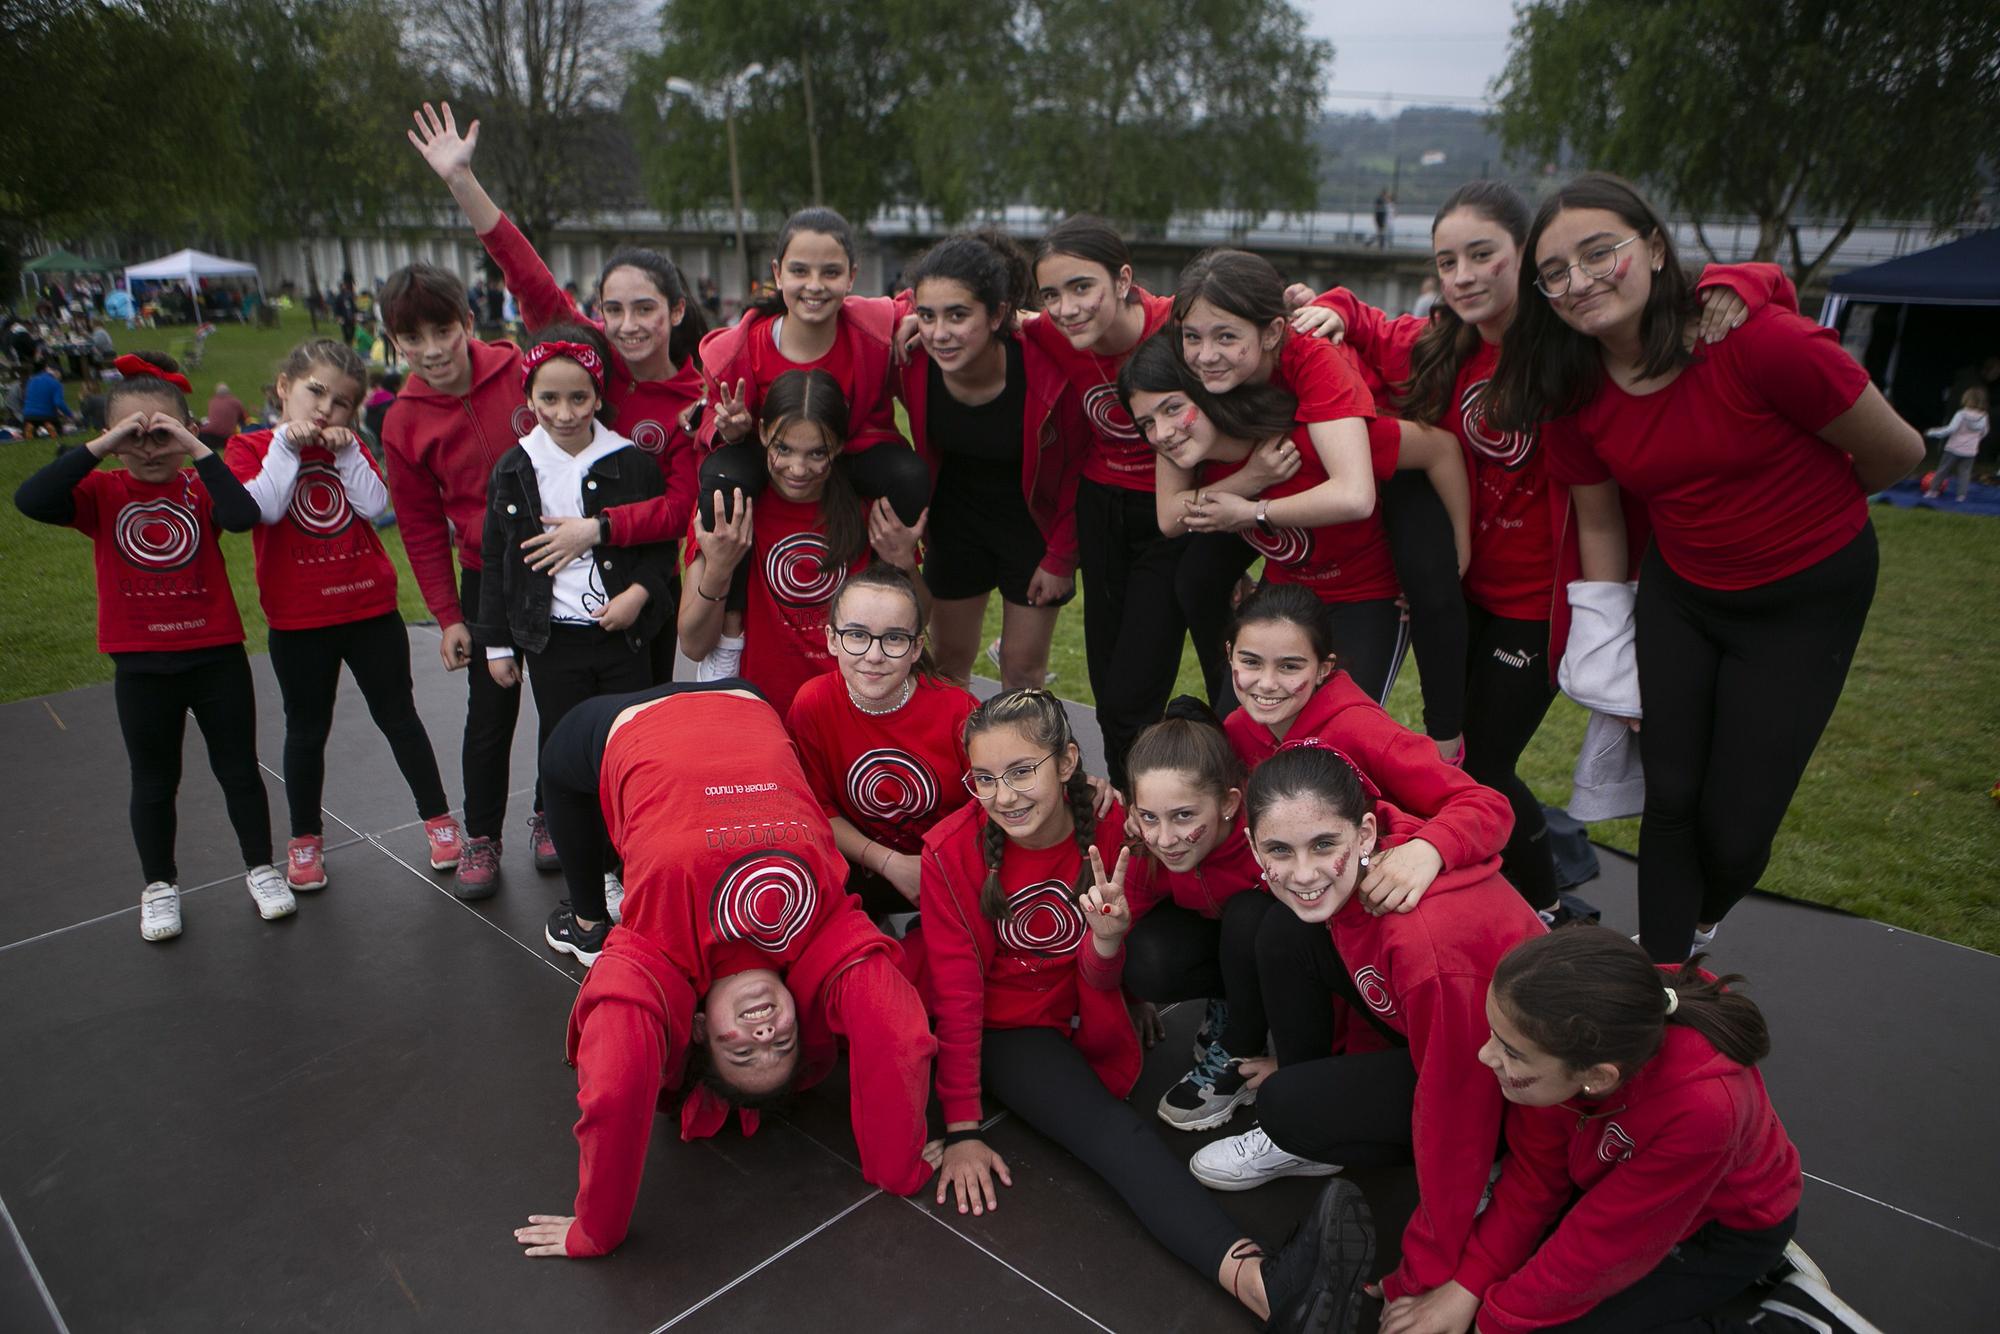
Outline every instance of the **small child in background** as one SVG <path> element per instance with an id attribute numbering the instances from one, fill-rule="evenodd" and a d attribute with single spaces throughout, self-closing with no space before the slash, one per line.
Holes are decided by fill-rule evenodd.
<path id="1" fill-rule="evenodd" d="M 1983 387 L 1975 386 L 1967 389 L 1962 397 L 1960 410 L 1944 426 L 1925 432 L 1928 437 L 1944 440 L 1943 454 L 1924 491 L 1925 498 L 1935 498 L 1941 495 L 1953 474 L 1957 476 L 1957 503 L 1966 501 L 1972 471 L 1981 442 L 1989 430 L 1989 396 Z"/>

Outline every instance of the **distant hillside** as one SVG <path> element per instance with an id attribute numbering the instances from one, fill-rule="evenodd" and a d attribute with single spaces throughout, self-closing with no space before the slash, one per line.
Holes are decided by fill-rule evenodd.
<path id="1" fill-rule="evenodd" d="M 1387 121 L 1368 114 L 1331 114 L 1322 119 L 1311 139 L 1320 150 L 1321 209 L 1368 209 L 1381 189 L 1394 188 L 1400 211 L 1425 211 L 1438 205 L 1457 185 L 1482 176 L 1499 176 L 1516 182 L 1532 194 L 1537 172 L 1512 164 L 1481 112 L 1456 108 L 1412 107 Z M 1426 166 L 1423 158 L 1441 154 L 1443 159 Z"/>

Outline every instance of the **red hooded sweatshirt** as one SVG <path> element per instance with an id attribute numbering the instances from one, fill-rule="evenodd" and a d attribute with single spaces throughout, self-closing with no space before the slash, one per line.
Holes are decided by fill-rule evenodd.
<path id="1" fill-rule="evenodd" d="M 1505 1102 L 1497 1082 L 1476 1057 L 1488 1034 L 1484 1003 L 1494 968 L 1512 946 L 1546 931 L 1537 915 L 1501 875 L 1495 855 L 1442 872 L 1411 912 L 1370 915 L 1358 893 L 1351 895 L 1329 922 L 1336 950 L 1374 1016 L 1406 1037 L 1418 1078 L 1411 1117 L 1419 1203 L 1402 1236 L 1402 1264 L 1382 1282 L 1385 1301 L 1435 1288 L 1456 1274 L 1498 1146 Z M 1384 802 L 1376 807 L 1381 846 L 1393 847 L 1422 834 L 1427 825 Z"/>
<path id="2" fill-rule="evenodd" d="M 1011 335 L 1021 344 L 1027 398 L 1022 419 L 1022 493 L 1047 546 L 1041 565 L 1052 574 L 1068 578 L 1076 570 L 1077 552 L 1074 510 L 1077 486 L 1092 436 L 1077 393 L 1064 368 L 1039 343 L 1018 333 Z M 928 399 L 930 360 L 920 341 L 912 345 L 908 361 L 900 368 L 897 393 L 906 408 L 912 442 L 931 470 L 934 484 L 942 457 L 928 438 Z"/>
<path id="3" fill-rule="evenodd" d="M 888 297 L 864 298 L 847 296 L 837 317 L 836 347 L 823 361 L 841 380 L 849 411 L 849 434 L 843 452 L 857 453 L 884 442 L 903 443 L 895 422 L 891 385 L 890 345 L 897 317 L 896 302 Z M 767 351 L 773 341 L 773 316 L 752 309 L 737 325 L 709 332 L 700 343 L 700 370 L 710 402 L 716 401 L 718 386 L 745 383 L 745 404 L 754 419 L 759 418 L 768 381 L 759 371 L 759 361 L 768 367 L 783 357 L 760 356 L 752 341 L 761 338 Z M 700 427 L 698 456 L 704 456 L 721 444 L 712 412 Z M 797 369 L 808 369 L 820 363 L 800 363 Z"/>
<path id="4" fill-rule="evenodd" d="M 1747 1232 L 1776 1226 L 1796 1210 L 1802 1193 L 1801 1159 L 1772 1108 L 1759 1072 L 1727 1059 L 1693 1028 L 1669 1022 L 1661 1051 L 1606 1099 L 1544 1107 L 1508 1106 L 1506 1123 L 1509 1154 L 1489 1208 L 1480 1218 L 1454 1278 L 1484 1301 L 1477 1320 L 1487 1334 L 1519 1334 L 1573 1321 L 1657 1268 L 1672 1248 L 1711 1222 Z"/>
<path id="5" fill-rule="evenodd" d="M 703 394 L 700 373 L 691 356 L 667 380 L 637 381 L 614 342 L 605 397 L 617 414 L 612 426 L 658 463 L 667 486 L 663 496 L 642 503 L 608 508 L 612 546 L 628 546 L 677 541 L 684 535 L 695 506 L 697 483 L 693 437 L 680 426 L 680 417 Z M 479 238 L 502 272 L 530 330 L 559 322 L 587 323 L 603 330 L 603 321 L 588 319 L 556 281 L 534 247 L 504 213 L 497 225 Z"/>
<path id="6" fill-rule="evenodd" d="M 900 971 L 898 950 L 840 889 L 846 870 L 774 713 L 759 699 L 707 694 L 667 698 L 613 731 L 600 781 L 609 830 L 625 861 L 625 925 L 615 928 L 579 994 L 569 1025 L 568 1056 L 579 1077 L 579 1190 L 565 1251 L 572 1256 L 603 1254 L 623 1240 L 636 1198 L 654 1114 L 684 1080 L 691 1023 L 698 1002 L 717 978 L 754 968 L 779 970 L 797 1003 L 801 1052 L 796 1087 L 808 1087 L 826 1077 L 837 1061 L 840 1038 L 848 1041 L 853 1122 L 864 1178 L 898 1194 L 913 1193 L 931 1174 L 922 1156 L 931 1057 L 936 1049 L 920 999 Z M 727 1120 L 727 1106 L 699 1087 L 679 1104 L 683 1139 L 713 1136 Z M 730 736 L 731 748 L 705 751 L 695 767 L 678 741 L 696 730 Z M 758 1128 L 755 1112 L 738 1113 L 746 1135 Z"/>
<path id="7" fill-rule="evenodd" d="M 1219 919 L 1223 904 L 1238 894 L 1251 891 L 1266 892 L 1260 868 L 1249 846 L 1245 813 L 1240 807 L 1225 837 L 1195 867 L 1176 872 L 1151 854 L 1136 850 L 1127 878 L 1126 899 L 1134 925 L 1161 902 L 1169 901 L 1212 920 Z"/>
<path id="8" fill-rule="evenodd" d="M 1536 430 L 1502 432 L 1485 423 L 1480 401 L 1498 360 L 1499 346 L 1482 341 L 1479 349 L 1460 369 L 1441 424 L 1458 438 L 1466 459 L 1472 494 L 1471 559 L 1464 580 L 1467 599 L 1496 615 L 1512 619 L 1551 620 L 1551 644 L 1547 670 L 1552 681 L 1566 641 L 1570 610 L 1561 590 L 1581 575 L 1580 551 L 1569 521 L 1568 488 L 1550 478 Z M 1412 349 L 1430 320 L 1407 315 L 1393 318 L 1343 288 L 1334 288 L 1311 303 L 1337 311 L 1346 328 L 1344 341 L 1387 386 L 1402 387 L 1410 381 Z M 1796 312 L 1796 292 L 1780 267 L 1766 264 L 1708 265 L 1697 287 L 1726 287 L 1753 309 L 1774 303 Z M 1625 505 L 1632 570 L 1650 532 L 1641 504 Z"/>
<path id="9" fill-rule="evenodd" d="M 1318 744 L 1337 750 L 1385 800 L 1425 821 L 1414 833 L 1438 851 L 1446 870 L 1483 862 L 1499 853 L 1510 835 L 1514 815 L 1505 797 L 1440 760 L 1434 742 L 1401 726 L 1339 670 L 1310 697 L 1282 743 L 1243 709 L 1234 710 L 1224 721 L 1224 732 L 1248 770 L 1283 748 Z"/>
<path id="10" fill-rule="evenodd" d="M 389 487 L 410 564 L 426 604 L 442 630 L 464 622 L 452 561 L 454 543 L 461 568 L 482 569 L 481 542 L 488 482 L 496 461 L 537 425 L 521 384 L 521 352 L 510 342 L 467 339 L 471 370 L 471 391 L 463 396 L 442 394 L 413 372 L 385 416 L 382 433 Z"/>
<path id="11" fill-rule="evenodd" d="M 979 901 L 987 873 L 982 847 L 987 816 L 976 802 L 940 822 L 926 837 L 921 858 L 920 906 L 926 954 L 927 996 L 938 1036 L 937 1089 L 947 1125 L 982 1120 L 980 1056 L 984 1028 L 1050 1027 L 1069 1036 L 1113 1096 L 1124 1098 L 1136 1081 L 1144 1058 L 1121 992 L 1123 951 L 1110 961 L 1100 957 L 1070 893 L 1083 859 L 1072 838 L 1048 850 L 1027 850 L 1009 840 L 1000 872 L 1011 906 L 1008 921 L 996 924 L 981 912 Z M 1098 822 L 1095 845 L 1108 866 L 1114 866 L 1122 841 L 1123 810 L 1115 808 Z"/>

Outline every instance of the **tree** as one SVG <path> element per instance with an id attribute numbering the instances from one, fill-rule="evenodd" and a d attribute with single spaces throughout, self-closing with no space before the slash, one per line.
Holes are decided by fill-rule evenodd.
<path id="1" fill-rule="evenodd" d="M 427 0 L 409 9 L 417 49 L 452 80 L 461 121 L 482 120 L 482 169 L 520 228 L 531 238 L 545 237 L 557 223 L 602 205 L 601 179 L 606 159 L 605 120 L 623 96 L 628 51 L 643 47 L 644 27 L 637 7 L 619 0 Z"/>
<path id="2" fill-rule="evenodd" d="M 2000 9 L 1984 0 L 1534 0 L 1519 11 L 1511 57 L 1497 84 L 1500 134 L 1510 147 L 1554 160 L 1565 146 L 1581 161 L 1651 183 L 1700 223 L 1723 213 L 1753 216 L 1760 230 L 1755 258 L 1772 260 L 1785 250 L 1796 284 L 1809 284 L 1862 218 L 1929 216 L 1941 227 L 1966 219 L 1977 206 L 1982 158 L 2000 125 Z M 1793 221 L 1801 215 L 1836 219 L 1835 236 L 1818 254 L 1806 253 Z"/>

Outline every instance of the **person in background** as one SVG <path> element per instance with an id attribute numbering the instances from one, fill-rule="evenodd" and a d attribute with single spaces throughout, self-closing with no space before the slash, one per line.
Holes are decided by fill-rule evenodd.
<path id="1" fill-rule="evenodd" d="M 1977 459 L 1981 442 L 1989 431 L 1989 397 L 1984 387 L 1967 388 L 1962 397 L 1960 410 L 1944 426 L 1925 432 L 1928 437 L 1944 440 L 1942 457 L 1923 493 L 1928 499 L 1940 496 L 1954 473 L 1958 476 L 1956 501 L 1962 503 L 1966 500 L 1974 463 Z"/>
<path id="2" fill-rule="evenodd" d="M 71 412 L 64 396 L 62 382 L 50 361 L 42 360 L 26 383 L 22 406 L 22 415 L 27 437 L 31 439 L 40 434 L 58 437 L 68 429 Z"/>
<path id="3" fill-rule="evenodd" d="M 1439 299 L 1439 285 L 1435 276 L 1427 275 L 1422 281 L 1418 295 L 1410 313 L 1416 319 L 1426 319 Z"/>
<path id="4" fill-rule="evenodd" d="M 218 382 L 207 403 L 199 436 L 211 449 L 221 450 L 232 437 L 240 433 L 249 416 L 244 404 L 230 389 L 226 382 Z"/>

